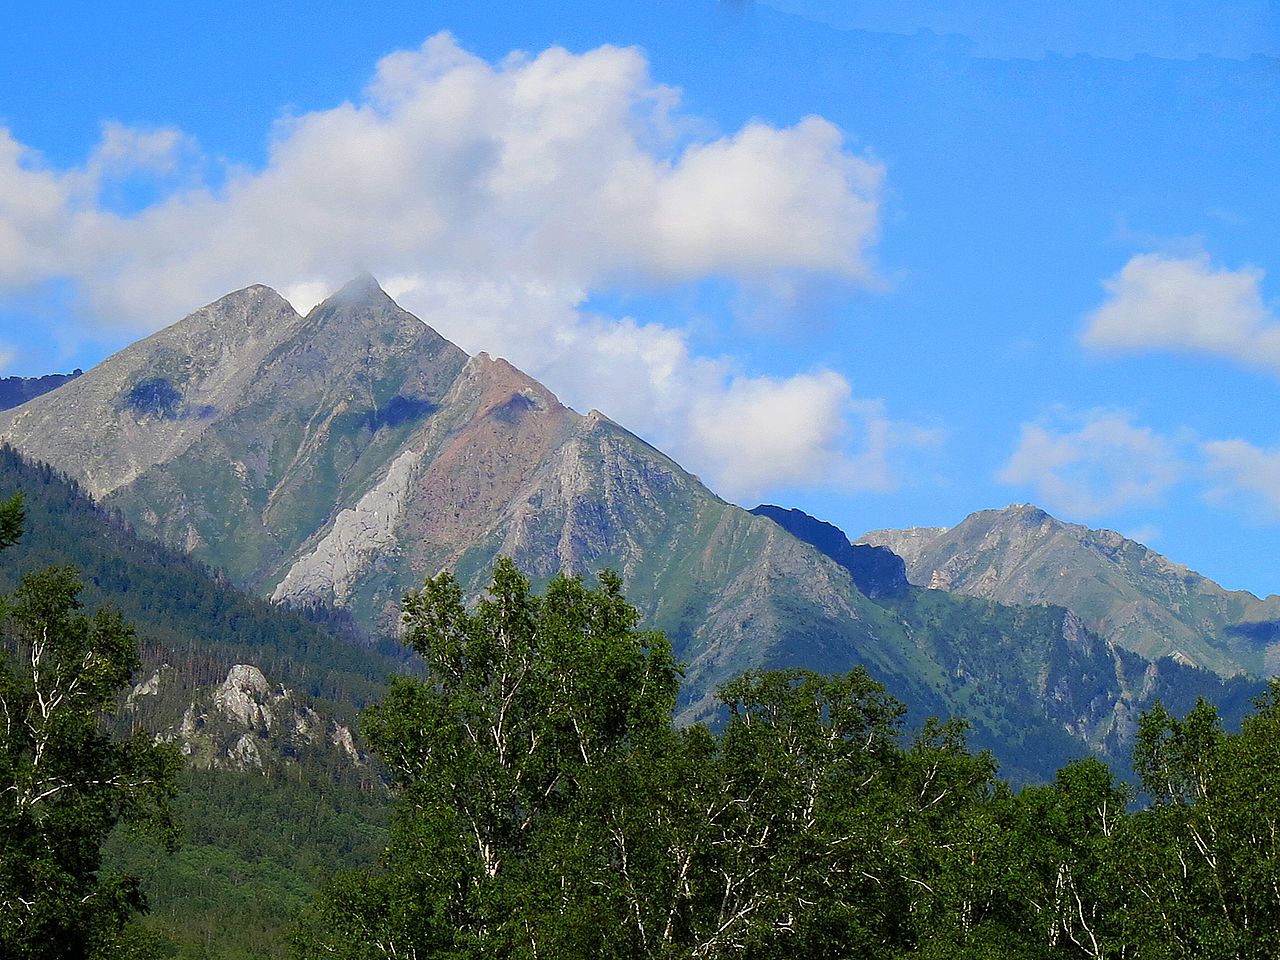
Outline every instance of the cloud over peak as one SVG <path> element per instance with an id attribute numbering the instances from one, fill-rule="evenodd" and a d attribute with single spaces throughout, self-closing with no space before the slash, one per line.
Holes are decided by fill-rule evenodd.
<path id="1" fill-rule="evenodd" d="M 636 283 L 656 288 L 718 278 L 755 297 L 797 298 L 806 285 L 875 283 L 870 251 L 878 235 L 884 167 L 870 155 L 851 150 L 839 128 L 817 116 L 783 127 L 754 122 L 723 136 L 707 136 L 704 121 L 681 113 L 678 91 L 655 82 L 639 49 L 604 46 L 578 54 L 559 48 L 490 63 L 463 50 L 449 34 L 438 34 L 417 48 L 384 56 L 361 95 L 334 107 L 280 119 L 271 132 L 268 159 L 261 169 L 226 169 L 216 182 L 199 177 L 200 163 L 132 209 L 103 203 L 103 188 L 140 173 L 169 175 L 195 147 L 180 131 L 104 127 L 102 142 L 79 169 L 54 170 L 0 129 L 0 293 L 52 281 L 71 285 L 94 324 L 145 333 L 228 291 L 260 280 L 283 290 L 301 310 L 358 271 L 373 270 L 403 304 L 466 349 L 503 354 L 580 407 L 595 406 L 668 447 L 727 490 L 761 491 L 776 483 L 825 483 L 836 475 L 850 488 L 883 487 L 888 482 L 884 459 L 851 449 L 852 436 L 878 437 L 865 450 L 888 450 L 890 423 L 873 401 L 856 400 L 843 377 L 826 371 L 762 378 L 730 357 L 695 357 L 683 329 L 589 314 L 582 309 L 593 292 Z"/>
<path id="2" fill-rule="evenodd" d="M 1183 469 L 1175 444 L 1148 428 L 1137 426 L 1126 412 L 1094 410 L 1081 417 L 1060 416 L 1048 422 L 1023 424 L 1018 447 L 996 477 L 1001 483 L 1030 488 L 1040 503 L 1074 517 L 1093 519 L 1133 506 L 1157 503 L 1178 479 Z"/>

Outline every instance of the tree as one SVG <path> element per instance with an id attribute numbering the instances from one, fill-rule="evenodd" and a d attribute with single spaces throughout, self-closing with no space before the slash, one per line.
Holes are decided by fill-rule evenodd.
<path id="1" fill-rule="evenodd" d="M 904 707 L 861 668 L 830 678 L 804 670 L 753 671 L 722 687 L 723 729 L 671 724 L 679 672 L 663 636 L 637 630 L 638 617 L 610 573 L 592 590 L 576 578 L 557 577 L 540 598 L 510 561 L 499 560 L 487 596 L 469 610 L 454 578 L 444 573 L 405 599 L 406 641 L 423 657 L 424 678 L 396 678 L 384 703 L 365 712 L 364 734 L 389 768 L 399 799 L 391 843 L 378 871 L 339 877 L 305 919 L 296 942 L 303 957 L 527 958 L 558 957 L 587 960 L 895 957 L 916 950 L 936 929 L 953 933 L 986 921 L 986 877 L 969 868 L 995 832 L 981 814 L 994 789 L 991 757 L 967 752 L 963 723 L 929 721 L 908 750 L 899 745 Z M 973 938 L 971 957 L 992 938 Z M 949 841 L 962 827 L 970 831 L 962 844 Z M 969 920 L 953 922 L 960 900 Z"/>
<path id="2" fill-rule="evenodd" d="M 24 521 L 23 496 L 19 493 L 0 505 L 0 551 L 14 544 L 20 539 Z"/>
<path id="3" fill-rule="evenodd" d="M 80 581 L 72 568 L 54 568 L 26 575 L 5 611 L 5 641 L 0 654 L 0 955 L 17 959 L 121 956 L 126 923 L 147 905 L 136 878 L 101 874 L 101 844 L 117 823 L 149 824 L 173 835 L 167 812 L 181 758 L 173 748 L 140 735 L 120 742 L 103 733 L 101 719 L 137 666 L 134 635 L 115 612 L 103 608 L 91 618 L 80 614 Z M 0 542 L 12 543 L 20 529 L 20 501 L 10 501 L 0 512 Z"/>
<path id="4" fill-rule="evenodd" d="M 576 577 L 557 576 L 539 598 L 510 559 L 498 560 L 487 595 L 470 611 L 454 578 L 446 571 L 404 599 L 405 642 L 422 657 L 424 678 L 395 677 L 384 703 L 365 712 L 362 732 L 389 768 L 399 801 L 392 842 L 380 874 L 343 878 L 303 931 L 299 945 L 305 956 L 555 956 L 544 940 L 559 935 L 541 920 L 579 908 L 577 877 L 562 876 L 548 884 L 548 869 L 580 871 L 572 851 L 572 824 L 590 787 L 630 746 L 669 729 L 680 674 L 664 635 L 638 630 L 639 613 L 622 597 L 619 577 L 605 572 L 593 590 Z"/>
<path id="5" fill-rule="evenodd" d="M 1246 718 L 1238 735 L 1224 732 L 1214 707 L 1202 701 L 1182 720 L 1172 716 L 1158 704 L 1141 719 L 1134 766 L 1152 803 L 1133 817 L 1129 879 L 1133 891 L 1132 926 L 1144 934 L 1143 958 L 1269 958 L 1280 955 L 1280 680 L 1273 679 L 1267 692 L 1255 701 L 1256 713 Z"/>

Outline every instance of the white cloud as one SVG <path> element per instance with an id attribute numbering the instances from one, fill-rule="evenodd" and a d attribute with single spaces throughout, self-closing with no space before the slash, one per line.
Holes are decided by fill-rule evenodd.
<path id="1" fill-rule="evenodd" d="M 666 284 L 719 274 L 749 284 L 794 274 L 872 280 L 866 252 L 877 234 L 882 165 L 848 149 L 839 130 L 816 116 L 784 129 L 756 122 L 717 140 L 687 142 L 675 91 L 653 83 L 639 51 L 605 46 L 577 56 L 556 47 L 535 57 L 513 56 L 494 66 L 467 53 L 445 34 L 384 58 L 358 100 L 280 121 L 274 132 L 267 165 L 259 171 L 232 171 L 220 189 L 198 186 L 180 190 L 127 216 L 97 206 L 84 186 L 125 170 L 166 169 L 190 142 L 174 131 L 140 132 L 110 124 L 84 167 L 63 173 L 46 169 L 6 132 L 0 143 L 0 287 L 64 276 L 78 283 L 102 321 L 146 328 L 239 286 L 262 280 L 280 288 L 322 282 L 332 287 L 365 268 L 383 276 L 405 273 L 480 274 L 592 288 L 621 278 Z"/>
<path id="2" fill-rule="evenodd" d="M 1023 424 L 1017 450 L 996 477 L 1005 484 L 1030 488 L 1042 505 L 1077 518 L 1095 518 L 1132 506 L 1159 502 L 1165 492 L 1179 479 L 1182 467 L 1173 443 L 1148 428 L 1135 426 L 1127 414 L 1099 409 L 1069 423 Z"/>
<path id="3" fill-rule="evenodd" d="M 707 391 L 691 400 L 690 454 L 706 465 L 726 495 L 746 500 L 759 498 L 772 486 L 821 486 L 850 490 L 882 490 L 891 487 L 888 453 L 900 434 L 877 401 L 854 401 L 848 381 L 829 370 L 782 379 L 735 376 L 719 390 Z M 851 421 L 856 421 L 864 435 L 857 454 L 849 452 L 848 444 Z"/>
<path id="4" fill-rule="evenodd" d="M 6 371 L 16 358 L 16 351 L 7 345 L 0 343 L 0 375 Z"/>
<path id="5" fill-rule="evenodd" d="M 1162 348 L 1206 353 L 1280 372 L 1280 319 L 1265 305 L 1261 291 L 1263 270 L 1248 266 L 1234 271 L 1214 267 L 1207 256 L 1173 257 L 1160 254 L 1145 254 L 1133 257 L 1117 275 L 1104 283 L 1108 296 L 1104 304 L 1088 316 L 1083 342 L 1098 348 L 1130 349 Z"/>
<path id="6" fill-rule="evenodd" d="M 1271 521 L 1280 521 L 1280 450 L 1266 450 L 1239 439 L 1206 442 L 1202 447 L 1208 471 L 1215 481 L 1206 498 L 1215 503 L 1236 506 L 1244 503 L 1255 509 L 1262 518 Z"/>
<path id="7" fill-rule="evenodd" d="M 830 370 L 777 378 L 747 375 L 731 357 L 698 357 L 691 352 L 684 332 L 660 325 L 600 317 L 577 308 L 585 292 L 484 278 L 390 277 L 383 286 L 401 303 L 465 349 L 501 354 L 555 387 L 562 399 L 582 412 L 594 407 L 658 445 L 726 496 L 746 502 L 784 485 L 858 491 L 880 491 L 894 488 L 897 455 L 939 442 L 937 434 L 890 419 L 881 401 L 856 398 L 848 381 Z"/>
<path id="8" fill-rule="evenodd" d="M 172 174 L 193 144 L 178 132 L 105 127 L 100 145 L 79 169 L 54 171 L 0 129 L 0 292 L 52 280 L 71 281 L 97 324 L 145 333 L 220 295 L 253 282 L 270 283 L 303 309 L 359 271 L 373 271 L 400 302 L 466 349 L 505 355 L 580 408 L 595 406 L 661 444 L 727 492 L 753 493 L 780 483 L 880 489 L 890 485 L 890 450 L 930 439 L 888 419 L 878 402 L 855 399 L 846 380 L 826 370 L 779 378 L 754 377 L 731 358 L 694 356 L 682 329 L 590 315 L 581 308 L 591 293 L 619 284 L 681 284 L 707 277 L 728 278 L 749 296 L 795 303 L 824 284 L 875 284 L 869 253 L 878 233 L 883 165 L 849 148 L 838 128 L 815 116 L 785 128 L 754 122 L 723 137 L 697 136 L 702 121 L 679 113 L 679 93 L 652 80 L 640 51 L 606 46 L 577 55 L 558 48 L 488 64 L 443 35 L 382 59 L 366 89 L 353 101 L 278 122 L 262 170 L 228 170 L 218 186 L 190 181 L 137 211 L 114 210 L 102 199 L 103 184 L 140 173 Z"/>

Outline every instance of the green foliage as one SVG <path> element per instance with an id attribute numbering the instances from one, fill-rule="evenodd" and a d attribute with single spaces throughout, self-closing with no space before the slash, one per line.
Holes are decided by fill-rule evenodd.
<path id="1" fill-rule="evenodd" d="M 1050 784 L 1014 791 L 997 779 L 991 754 L 970 752 L 963 722 L 929 720 L 908 743 L 902 733 L 903 706 L 861 668 L 837 677 L 796 670 L 752 672 L 722 687 L 723 725 L 673 728 L 670 717 L 675 672 L 661 639 L 635 632 L 636 620 L 611 577 L 596 592 L 561 577 L 539 598 L 509 561 L 496 566 L 489 597 L 469 611 L 453 578 L 442 575 L 406 600 L 408 639 L 427 664 L 424 681 L 396 680 L 387 701 L 366 713 L 370 740 L 387 761 L 399 795 L 390 847 L 376 870 L 339 877 L 309 910 L 296 942 L 301 957 L 616 958 L 783 960 L 793 958 L 1076 958 L 1152 960 L 1277 956 L 1280 947 L 1280 681 L 1259 702 L 1239 734 L 1224 733 L 1214 710 L 1203 702 L 1179 720 L 1158 705 L 1141 720 L 1135 764 L 1148 805 L 1134 810 L 1135 791 L 1096 758 L 1067 764 Z"/>
<path id="2" fill-rule="evenodd" d="M 164 662 L 175 666 L 181 687 L 177 692 L 189 702 L 196 688 L 221 681 L 232 663 L 252 662 L 277 681 L 314 698 L 321 711 L 342 718 L 352 716 L 354 708 L 377 699 L 385 688 L 385 676 L 395 663 L 339 630 L 323 629 L 335 622 L 326 610 L 294 612 L 242 594 L 219 574 L 154 542 L 139 539 L 114 515 L 93 504 L 75 483 L 48 466 L 26 463 L 14 449 L 0 444 L 0 489 L 18 489 L 26 522 L 26 536 L 0 558 L 0 590 L 14 590 L 20 570 L 72 564 L 84 576 L 84 600 L 89 607 L 112 604 L 137 631 L 140 659 L 149 671 Z M 4 531 L 3 517 L 11 507 L 0 508 L 0 535 Z"/>
<path id="3" fill-rule="evenodd" d="M 8 655 L 0 664 L 0 956 L 18 958 L 119 956 L 125 951 L 123 936 L 128 919 L 147 906 L 136 877 L 101 871 L 101 846 L 118 821 L 149 825 L 168 837 L 174 832 L 168 806 L 180 760 L 175 750 L 141 735 L 120 741 L 103 734 L 100 721 L 137 665 L 133 633 L 113 610 L 102 609 L 92 618 L 80 614 L 80 581 L 72 569 L 57 567 L 24 576 L 8 612 L 4 647 Z"/>
<path id="4" fill-rule="evenodd" d="M 0 505 L 0 551 L 18 542 L 21 537 L 24 522 L 23 499 L 21 492 L 12 496 L 9 500 Z"/>
<path id="5" fill-rule="evenodd" d="M 103 861 L 112 870 L 139 876 L 150 903 L 150 914 L 136 922 L 136 930 L 152 943 L 158 956 L 198 960 L 261 960 L 289 955 L 287 934 L 296 917 L 340 864 L 348 868 L 373 865 L 386 843 L 389 808 L 383 792 L 370 793 L 295 771 L 295 775 L 268 777 L 233 772 L 187 769 L 181 773 L 173 810 L 183 826 L 181 847 L 168 855 L 156 838 L 118 829 L 106 844 Z"/>
<path id="6" fill-rule="evenodd" d="M 382 951 L 433 949 L 444 955 L 487 957 L 537 936 L 530 912 L 543 878 L 528 871 L 548 842 L 573 819 L 590 783 L 626 747 L 667 731 L 678 685 L 678 670 L 662 635 L 637 631 L 638 613 L 621 597 L 619 578 L 607 574 L 590 590 L 578 578 L 557 577 L 540 598 L 510 561 L 498 562 L 488 594 L 473 613 L 465 608 L 458 583 L 445 572 L 405 599 L 406 642 L 424 659 L 424 679 L 396 678 L 384 702 L 365 713 L 365 738 L 381 755 L 402 798 L 382 874 L 342 880 L 342 907 L 323 907 L 312 917 L 302 940 L 305 954 L 361 956 L 376 941 Z"/>

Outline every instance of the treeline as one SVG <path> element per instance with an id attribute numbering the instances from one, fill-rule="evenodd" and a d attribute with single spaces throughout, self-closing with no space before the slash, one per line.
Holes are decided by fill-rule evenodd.
<path id="1" fill-rule="evenodd" d="M 616 578 L 605 576 L 597 590 L 561 577 L 539 598 L 511 563 L 502 561 L 487 598 L 470 610 L 447 574 L 406 600 L 408 641 L 424 660 L 424 678 L 396 678 L 385 702 L 365 713 L 364 732 L 392 773 L 398 800 L 389 845 L 377 869 L 341 875 L 309 910 L 296 939 L 300 957 L 579 958 L 1272 958 L 1280 954 L 1280 686 L 1272 686 L 1238 734 L 1224 733 L 1213 708 L 1202 703 L 1181 720 L 1156 707 L 1141 720 L 1135 757 L 1136 792 L 1095 759 L 1067 765 L 1051 784 L 1014 791 L 999 779 L 991 756 L 968 749 L 963 723 L 930 721 L 915 737 L 903 733 L 904 707 L 861 669 L 832 678 L 801 671 L 751 672 L 720 691 L 728 720 L 719 730 L 670 724 L 680 672 L 662 635 L 641 632 Z"/>

